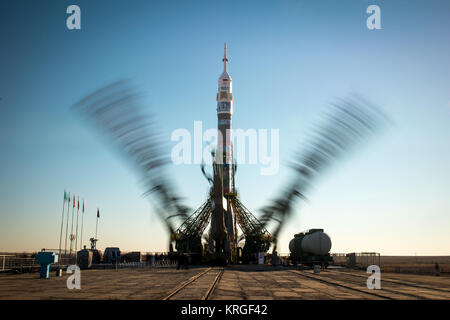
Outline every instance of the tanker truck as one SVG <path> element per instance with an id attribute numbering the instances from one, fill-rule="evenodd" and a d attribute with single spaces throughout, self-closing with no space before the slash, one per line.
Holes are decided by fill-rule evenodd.
<path id="1" fill-rule="evenodd" d="M 295 234 L 293 239 L 289 242 L 290 258 L 293 264 L 300 264 L 309 266 L 320 265 L 325 268 L 331 263 L 333 262 L 333 258 L 330 256 L 331 240 L 329 236 L 325 233 L 323 229 L 312 229 Z"/>

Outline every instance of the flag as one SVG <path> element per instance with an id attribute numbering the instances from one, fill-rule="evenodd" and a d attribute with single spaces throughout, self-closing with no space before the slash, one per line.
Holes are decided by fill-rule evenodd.
<path id="1" fill-rule="evenodd" d="M 64 192 L 64 203 L 67 199 L 67 195 L 65 189 Z"/>
<path id="2" fill-rule="evenodd" d="M 78 207 L 77 209 L 79 210 L 80 208 L 79 196 L 78 199 L 78 205 L 77 203 Z"/>
<path id="3" fill-rule="evenodd" d="M 73 198 L 73 208 L 75 208 L 75 195 Z"/>
<path id="4" fill-rule="evenodd" d="M 97 211 L 97 218 L 99 218 L 100 217 L 99 208 Z"/>
<path id="5" fill-rule="evenodd" d="M 70 204 L 71 200 L 70 197 L 70 193 L 69 191 L 68 203 Z"/>
<path id="6" fill-rule="evenodd" d="M 84 201 L 83 199 L 82 211 L 84 214 L 85 209 L 84 205 Z"/>

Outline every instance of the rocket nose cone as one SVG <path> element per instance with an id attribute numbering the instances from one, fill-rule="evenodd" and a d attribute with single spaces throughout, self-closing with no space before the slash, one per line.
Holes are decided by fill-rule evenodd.
<path id="1" fill-rule="evenodd" d="M 231 78 L 227 72 L 225 71 L 224 71 L 219 78 L 220 79 L 227 79 L 231 80 Z"/>

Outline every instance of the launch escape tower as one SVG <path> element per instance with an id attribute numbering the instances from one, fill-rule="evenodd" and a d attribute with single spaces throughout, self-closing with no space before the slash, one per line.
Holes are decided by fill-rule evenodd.
<path id="1" fill-rule="evenodd" d="M 211 260 L 237 263 L 242 262 L 256 261 L 258 252 L 267 252 L 272 241 L 272 237 L 259 220 L 240 202 L 235 186 L 235 179 L 236 165 L 233 161 L 233 149 L 231 129 L 233 107 L 232 80 L 227 70 L 228 65 L 227 48 L 225 43 L 223 62 L 223 71 L 218 80 L 217 106 L 218 130 L 217 149 L 213 157 L 213 178 L 207 176 L 202 166 L 203 172 L 211 184 L 209 196 L 204 204 L 188 217 L 171 237 L 175 244 L 177 251 L 198 254 L 204 262 L 207 256 Z M 243 248 L 238 247 L 240 240 L 246 240 Z M 204 236 L 205 229 L 210 224 L 209 232 Z M 207 241 L 206 245 L 202 245 L 202 237 Z M 238 234 L 238 225 L 243 234 Z"/>

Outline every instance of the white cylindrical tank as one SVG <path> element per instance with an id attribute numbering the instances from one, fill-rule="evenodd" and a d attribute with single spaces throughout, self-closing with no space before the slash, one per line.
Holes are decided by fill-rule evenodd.
<path id="1" fill-rule="evenodd" d="M 301 245 L 303 251 L 317 255 L 324 255 L 328 254 L 332 246 L 330 237 L 324 232 L 318 231 L 319 232 L 314 232 L 305 236 L 302 240 Z M 291 242 L 289 246 L 291 249 Z M 292 242 L 292 247 L 294 245 Z"/>

